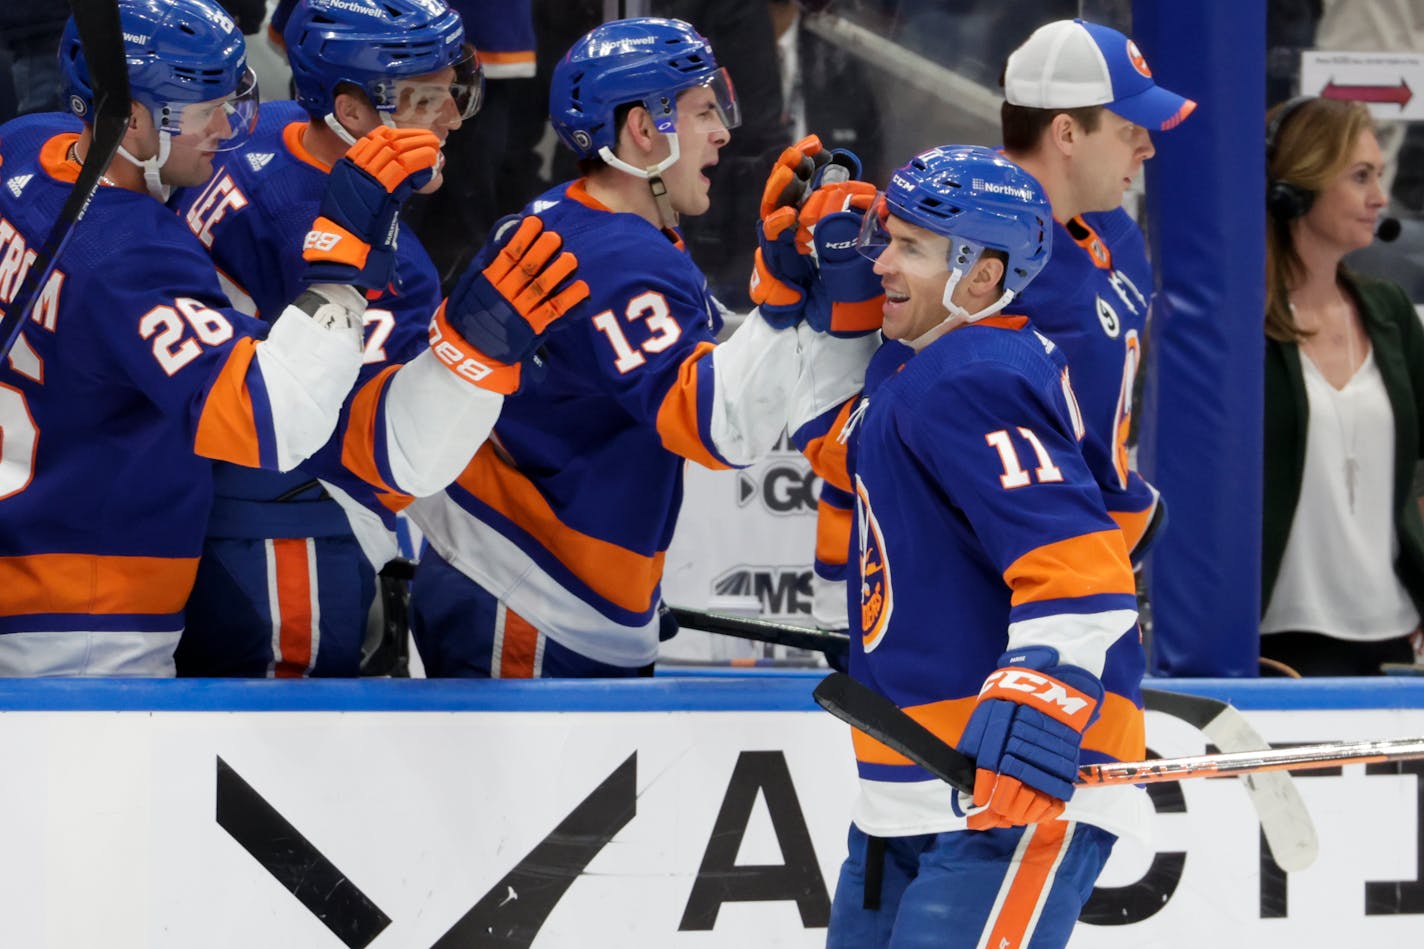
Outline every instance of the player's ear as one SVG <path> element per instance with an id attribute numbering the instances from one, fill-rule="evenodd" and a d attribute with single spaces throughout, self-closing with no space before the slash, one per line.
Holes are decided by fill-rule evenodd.
<path id="1" fill-rule="evenodd" d="M 626 136 L 628 141 L 642 153 L 651 152 L 660 136 L 648 111 L 641 106 L 633 106 L 629 111 L 620 134 L 620 139 Z"/>
<path id="2" fill-rule="evenodd" d="M 348 91 L 338 91 L 333 100 L 333 114 L 340 124 L 354 137 L 359 138 L 379 124 L 379 118 L 363 93 Z"/>
<path id="3" fill-rule="evenodd" d="M 973 293 L 978 297 L 997 298 L 1001 292 L 1000 288 L 1006 271 L 1004 260 L 995 255 L 983 254 L 970 271 L 968 282 Z"/>
<path id="4" fill-rule="evenodd" d="M 147 107 L 135 100 L 131 103 L 129 126 L 121 144 L 131 155 L 143 161 L 157 154 L 157 132 L 152 115 Z"/>

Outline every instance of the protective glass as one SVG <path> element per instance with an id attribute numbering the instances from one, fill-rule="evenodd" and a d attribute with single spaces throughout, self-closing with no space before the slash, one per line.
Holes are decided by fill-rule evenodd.
<path id="1" fill-rule="evenodd" d="M 709 134 L 738 127 L 741 122 L 740 108 L 731 79 L 725 68 L 721 68 L 701 83 L 678 92 L 675 99 L 665 96 L 649 97 L 642 102 L 653 118 L 656 128 L 667 135 L 677 132 L 678 100 L 684 100 L 691 91 L 705 88 L 712 92 L 711 100 L 706 107 L 687 112 L 688 123 L 684 129 L 694 134 Z"/>
<path id="2" fill-rule="evenodd" d="M 183 104 L 169 103 L 163 106 L 155 118 L 159 130 L 185 137 L 203 151 L 214 152 L 233 150 L 245 144 L 256 124 L 259 102 L 259 92 L 256 78 L 251 68 L 245 68 L 233 93 L 223 98 Z"/>
<path id="3" fill-rule="evenodd" d="M 881 253 L 890 242 L 890 235 L 885 226 L 888 210 L 884 191 L 877 191 L 868 213 L 863 216 L 860 229 L 856 241 L 856 248 L 859 253 L 872 260 L 878 259 Z"/>
<path id="4" fill-rule="evenodd" d="M 453 78 L 448 81 L 435 81 L 435 76 L 444 77 L 451 74 L 446 71 L 421 77 L 396 80 L 380 89 L 381 98 L 390 105 L 393 119 L 400 125 L 431 129 L 471 119 L 477 114 L 483 102 L 484 88 L 483 72 L 472 50 L 467 47 L 461 59 L 452 64 Z M 372 101 L 382 101 L 374 96 Z"/>

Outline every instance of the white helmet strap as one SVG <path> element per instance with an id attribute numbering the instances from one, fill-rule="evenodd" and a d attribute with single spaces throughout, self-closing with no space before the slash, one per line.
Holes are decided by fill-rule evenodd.
<path id="1" fill-rule="evenodd" d="M 148 159 L 138 159 L 121 145 L 118 150 L 119 155 L 142 170 L 148 193 L 161 202 L 166 202 L 171 192 L 171 187 L 161 181 L 161 170 L 171 154 L 171 133 L 164 130 L 158 130 L 159 145 L 157 155 Z"/>
<path id="2" fill-rule="evenodd" d="M 678 222 L 678 216 L 672 207 L 667 194 L 667 189 L 662 179 L 662 173 L 674 165 L 680 159 L 680 144 L 676 133 L 662 133 L 669 142 L 670 148 L 669 155 L 661 161 L 644 169 L 640 169 L 616 156 L 610 147 L 606 146 L 599 149 L 598 155 L 607 165 L 627 174 L 647 180 L 665 227 L 675 227 Z"/>
<path id="3" fill-rule="evenodd" d="M 946 318 L 917 338 L 906 343 L 918 352 L 950 330 L 960 325 L 975 322 L 998 313 L 1012 302 L 1016 294 L 1013 290 L 1006 289 L 996 301 L 976 312 L 971 313 L 951 299 L 955 289 L 970 268 L 956 267 L 951 271 L 942 296 L 942 304 L 948 312 Z"/>

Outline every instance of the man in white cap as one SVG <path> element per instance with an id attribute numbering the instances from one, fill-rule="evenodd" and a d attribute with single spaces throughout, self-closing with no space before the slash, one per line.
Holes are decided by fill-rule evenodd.
<path id="1" fill-rule="evenodd" d="M 1107 510 L 1122 529 L 1135 564 L 1166 520 L 1158 492 L 1129 466 L 1128 444 L 1135 374 L 1139 365 L 1153 280 L 1141 230 L 1121 206 L 1126 191 L 1155 150 L 1150 133 L 1176 128 L 1197 104 L 1157 85 L 1145 60 L 1133 41 L 1116 30 L 1077 19 L 1054 21 L 1039 28 L 1008 57 L 1003 80 L 1005 96 L 1001 114 L 1003 152 L 1042 183 L 1056 219 L 1050 263 L 1014 305 L 1067 356 L 1087 431 L 1082 444 L 1084 457 L 1101 488 Z"/>

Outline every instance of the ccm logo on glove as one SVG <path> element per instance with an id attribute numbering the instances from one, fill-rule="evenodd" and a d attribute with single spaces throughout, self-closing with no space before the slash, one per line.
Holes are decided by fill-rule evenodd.
<path id="1" fill-rule="evenodd" d="M 980 692 L 980 698 L 1003 698 L 1036 708 L 1043 713 L 1079 731 L 1087 728 L 1097 704 L 1096 699 L 1067 685 L 1059 680 L 1030 669 L 1000 668 L 988 676 Z"/>

